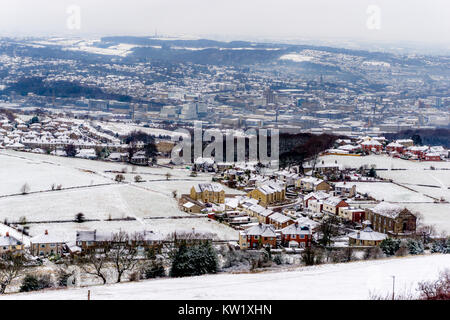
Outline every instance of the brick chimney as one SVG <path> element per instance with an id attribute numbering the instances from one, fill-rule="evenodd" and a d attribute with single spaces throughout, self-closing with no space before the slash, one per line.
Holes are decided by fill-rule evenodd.
<path id="1" fill-rule="evenodd" d="M 6 232 L 6 237 L 9 237 L 9 232 Z"/>
<path id="2" fill-rule="evenodd" d="M 48 230 L 45 230 L 45 235 L 48 235 Z"/>

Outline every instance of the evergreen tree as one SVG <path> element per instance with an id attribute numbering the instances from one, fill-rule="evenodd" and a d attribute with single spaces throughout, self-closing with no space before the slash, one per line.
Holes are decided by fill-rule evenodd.
<path id="1" fill-rule="evenodd" d="M 407 242 L 408 250 L 409 248 L 409 253 L 414 255 L 421 254 L 424 252 L 424 248 L 423 243 L 419 240 L 409 239 Z"/>
<path id="2" fill-rule="evenodd" d="M 193 244 L 187 244 L 186 241 L 178 244 L 172 256 L 172 267 L 170 273 L 170 277 L 179 277 L 200 275 L 210 273 L 217 273 L 218 261 L 217 254 L 210 242 L 204 242 Z"/>
<path id="3" fill-rule="evenodd" d="M 380 245 L 381 250 L 388 256 L 393 256 L 397 252 L 400 247 L 401 241 L 398 239 L 387 238 L 381 242 Z"/>

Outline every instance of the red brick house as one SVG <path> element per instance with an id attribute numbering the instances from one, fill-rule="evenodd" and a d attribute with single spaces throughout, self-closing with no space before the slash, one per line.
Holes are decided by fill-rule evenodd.
<path id="1" fill-rule="evenodd" d="M 426 153 L 424 156 L 424 160 L 427 161 L 441 161 L 441 158 L 439 153 Z"/>
<path id="2" fill-rule="evenodd" d="M 396 152 L 402 154 L 404 151 L 405 147 L 401 144 L 396 142 L 392 142 L 386 146 L 386 151 L 389 152 Z"/>
<path id="3" fill-rule="evenodd" d="M 367 140 L 369 141 L 364 141 L 361 145 L 362 149 L 367 152 L 379 152 L 382 150 L 383 146 L 381 143 L 376 140 Z"/>
<path id="4" fill-rule="evenodd" d="M 283 246 L 289 247 L 293 246 L 306 247 L 311 247 L 312 233 L 311 228 L 308 226 L 301 225 L 297 222 L 281 230 L 281 242 Z"/>
<path id="5" fill-rule="evenodd" d="M 252 249 L 257 249 L 268 246 L 272 248 L 276 248 L 277 242 L 277 237 L 274 226 L 267 224 L 258 223 L 259 224 L 249 228 L 240 232 L 239 243 L 241 250 Z"/>

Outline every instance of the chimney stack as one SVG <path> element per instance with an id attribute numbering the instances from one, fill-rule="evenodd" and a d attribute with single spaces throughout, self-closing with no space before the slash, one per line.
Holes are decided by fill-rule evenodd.
<path id="1" fill-rule="evenodd" d="M 6 232 L 6 237 L 9 237 L 9 232 Z"/>
<path id="2" fill-rule="evenodd" d="M 48 235 L 48 230 L 45 230 L 45 235 Z"/>

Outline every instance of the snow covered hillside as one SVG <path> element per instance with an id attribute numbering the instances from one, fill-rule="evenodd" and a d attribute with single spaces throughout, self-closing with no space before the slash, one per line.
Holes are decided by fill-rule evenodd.
<path id="1" fill-rule="evenodd" d="M 395 276 L 396 295 L 410 291 L 414 294 L 418 282 L 438 279 L 439 272 L 450 266 L 450 255 L 436 255 L 400 258 L 309 267 L 297 268 L 290 271 L 247 274 L 223 274 L 186 278 L 154 280 L 112 285 L 62 290 L 57 290 L 24 294 L 15 294 L 0 296 L 0 299 L 55 299 L 68 300 L 72 299 L 81 300 L 87 298 L 87 289 L 91 290 L 91 299 L 229 299 L 299 299 L 369 299 L 372 293 L 385 296 L 392 292 L 392 276 Z"/>

